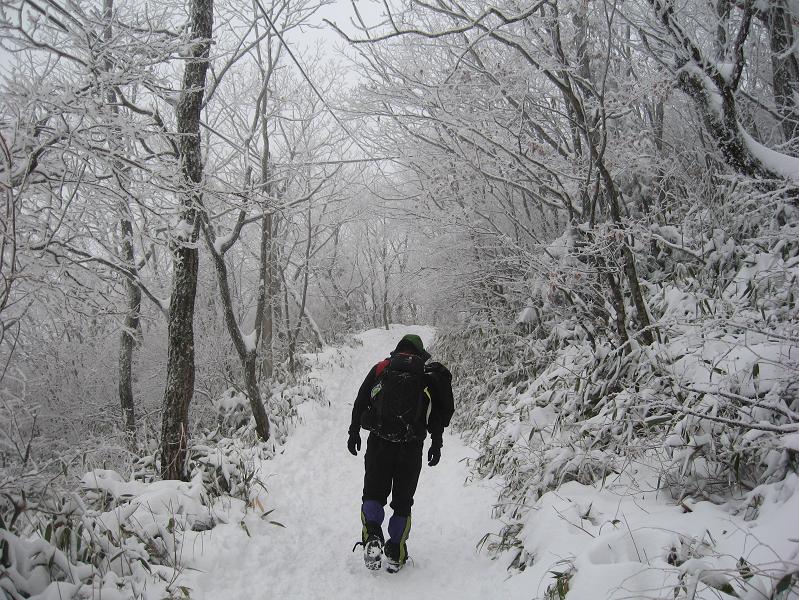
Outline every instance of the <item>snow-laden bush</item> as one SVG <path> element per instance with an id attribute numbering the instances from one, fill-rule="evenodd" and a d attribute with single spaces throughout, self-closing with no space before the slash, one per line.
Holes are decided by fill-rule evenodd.
<path id="1" fill-rule="evenodd" d="M 235 431 L 247 425 L 251 417 L 251 411 L 248 400 L 245 394 L 237 391 L 232 387 L 225 391 L 217 398 L 212 403 L 217 419 L 217 424 L 221 431 L 227 433 Z"/>
<path id="2" fill-rule="evenodd" d="M 108 598 L 183 597 L 187 594 L 178 583 L 177 577 L 184 566 L 186 536 L 212 528 L 227 517 L 222 507 L 236 502 L 244 510 L 261 508 L 259 494 L 267 492 L 261 477 L 261 463 L 274 455 L 275 444 L 284 442 L 298 419 L 297 409 L 302 403 L 321 400 L 322 392 L 303 370 L 292 376 L 282 370 L 267 390 L 273 439 L 266 443 L 258 441 L 246 396 L 230 389 L 213 403 L 217 411 L 217 428 L 194 434 L 188 448 L 190 481 L 159 481 L 159 455 L 157 450 L 135 461 L 130 479 L 111 469 L 94 469 L 80 476 L 77 486 L 66 484 L 68 470 L 65 465 L 59 486 L 43 485 L 39 477 L 24 488 L 7 479 L 0 480 L 0 589 L 10 598 L 104 597 Z M 19 440 L 24 441 L 33 416 L 19 413 Z"/>
<path id="3" fill-rule="evenodd" d="M 310 370 L 308 355 L 299 355 L 296 359 L 293 372 L 289 369 L 287 364 L 278 365 L 275 376 L 269 385 L 267 405 L 270 409 L 270 420 L 272 424 L 272 436 L 279 443 L 284 443 L 298 421 L 298 407 L 307 402 L 322 402 L 324 398 L 324 390 L 309 376 Z"/>
<path id="4" fill-rule="evenodd" d="M 301 355 L 296 360 L 293 373 L 286 364 L 276 365 L 274 377 L 262 388 L 262 395 L 268 408 L 272 438 L 282 444 L 298 420 L 297 407 L 306 402 L 319 402 L 323 397 L 323 391 L 308 376 L 308 369 L 305 363 L 305 357 Z M 229 388 L 211 403 L 216 417 L 217 433 L 224 436 L 233 435 L 241 437 L 253 437 L 255 433 L 253 419 L 248 399 L 241 389 Z"/>
<path id="5" fill-rule="evenodd" d="M 528 559 L 519 540 L 524 515 L 545 494 L 570 481 L 600 485 L 611 477 L 634 471 L 641 465 L 658 465 L 658 481 L 648 482 L 676 497 L 697 496 L 744 511 L 757 504 L 758 490 L 778 483 L 799 467 L 799 314 L 796 299 L 799 275 L 799 232 L 796 208 L 778 202 L 748 207 L 756 191 L 737 192 L 740 211 L 729 201 L 723 214 L 710 201 L 696 205 L 674 223 L 629 222 L 653 343 L 644 344 L 640 316 L 625 290 L 625 340 L 618 329 L 618 307 L 604 282 L 622 271 L 617 246 L 625 239 L 606 226 L 572 228 L 542 251 L 523 286 L 516 286 L 517 302 L 506 301 L 464 323 L 441 331 L 436 349 L 453 369 L 458 408 L 454 422 L 482 451 L 474 463 L 476 475 L 501 477 L 502 485 L 497 511 L 509 523 L 501 535 L 486 542 L 497 550 L 518 549 L 514 565 L 522 569 Z"/>
<path id="6" fill-rule="evenodd" d="M 125 480 L 113 470 L 94 470 L 81 477 L 79 489 L 60 498 L 49 496 L 30 506 L 24 497 L 13 499 L 8 495 L 3 506 L 3 523 L 0 529 L 0 553 L 2 565 L 0 588 L 12 599 L 73 597 L 143 598 L 147 589 L 169 590 L 169 584 L 175 581 L 180 567 L 180 532 L 209 521 L 210 509 L 201 502 L 201 481 L 189 483 L 170 481 L 146 483 Z"/>
<path id="7" fill-rule="evenodd" d="M 186 533 L 206 531 L 226 519 L 221 507 L 235 501 L 245 509 L 257 505 L 257 495 L 265 490 L 259 475 L 260 460 L 271 456 L 274 447 L 240 438 L 216 438 L 209 435 L 193 439 L 189 452 L 192 468 L 191 481 L 162 481 L 155 478 L 157 463 L 152 456 L 143 458 L 132 478 L 126 479 L 114 470 L 95 469 L 84 474 L 75 489 L 58 494 L 52 490 L 34 501 L 24 494 L 6 493 L 0 503 L 0 561 L 2 568 L 0 587 L 11 599 L 21 598 L 80 597 L 145 598 L 182 595 L 177 578 L 184 565 Z M 161 590 L 164 594 L 148 596 L 146 590 Z"/>

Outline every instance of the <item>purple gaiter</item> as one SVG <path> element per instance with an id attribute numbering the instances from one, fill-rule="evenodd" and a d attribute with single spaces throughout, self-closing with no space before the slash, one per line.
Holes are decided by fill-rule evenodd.
<path id="1" fill-rule="evenodd" d="M 362 505 L 362 512 L 366 521 L 376 523 L 381 526 L 384 519 L 384 508 L 379 502 L 372 500 L 365 500 Z"/>
<path id="2" fill-rule="evenodd" d="M 388 530 L 389 538 L 392 543 L 399 544 L 404 541 L 403 534 L 406 534 L 406 527 L 410 518 L 409 516 L 403 516 L 393 515 L 389 521 Z"/>

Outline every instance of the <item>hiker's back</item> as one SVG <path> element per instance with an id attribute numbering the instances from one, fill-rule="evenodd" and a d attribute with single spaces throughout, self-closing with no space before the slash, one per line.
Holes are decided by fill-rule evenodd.
<path id="1" fill-rule="evenodd" d="M 394 442 L 401 442 L 424 438 L 425 434 L 425 426 L 427 407 L 429 399 L 424 395 L 424 360 L 415 354 L 405 353 L 394 353 L 391 357 L 377 365 L 377 381 L 371 391 L 371 401 L 369 409 L 362 414 L 361 426 L 382 438 Z"/>

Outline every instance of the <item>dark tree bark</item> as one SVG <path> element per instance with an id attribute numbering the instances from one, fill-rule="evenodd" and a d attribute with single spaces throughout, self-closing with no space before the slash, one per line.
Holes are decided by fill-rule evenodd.
<path id="1" fill-rule="evenodd" d="M 626 311 L 622 292 L 616 279 L 613 274 L 606 272 L 606 277 L 609 289 L 611 290 L 612 303 L 615 311 L 615 322 L 618 336 L 622 347 L 625 354 L 630 351 L 629 342 L 629 338 L 626 327 L 627 319 Z"/>
<path id="2" fill-rule="evenodd" d="M 260 343 L 257 348 L 260 355 L 260 374 L 267 379 L 273 377 L 275 360 L 275 341 L 276 317 L 279 307 L 278 297 L 280 292 L 277 274 L 277 254 L 275 246 L 276 219 L 269 205 L 280 190 L 275 184 L 272 169 L 269 128 L 270 120 L 268 105 L 271 81 L 284 47 L 282 41 L 273 47 L 273 35 L 278 33 L 273 27 L 267 34 L 266 52 L 264 56 L 260 43 L 255 49 L 262 80 L 260 97 L 257 108 L 259 112 L 262 152 L 260 158 L 260 195 L 262 211 L 259 276 L 259 286 L 256 310 L 256 323 L 259 328 Z M 274 14 L 270 13 L 269 19 L 274 21 Z"/>
<path id="3" fill-rule="evenodd" d="M 678 87 L 695 101 L 705 128 L 712 138 L 727 164 L 738 173 L 754 179 L 779 179 L 779 175 L 770 171 L 754 156 L 744 140 L 737 118 L 737 106 L 733 92 L 720 76 L 715 90 L 707 88 L 707 79 L 697 74 L 681 71 L 677 79 Z M 721 96 L 720 111 L 715 105 L 717 92 Z"/>
<path id="4" fill-rule="evenodd" d="M 245 388 L 255 420 L 257 433 L 260 439 L 264 441 L 268 440 L 270 435 L 270 426 L 261 397 L 258 385 L 257 373 L 258 369 L 257 353 L 258 339 L 250 346 L 246 344 L 236 321 L 229 287 L 227 270 L 223 255 L 212 251 L 223 303 L 226 324 L 243 367 Z M 262 324 L 256 321 L 254 332 L 259 332 Z M 209 240 L 209 247 L 214 243 Z"/>
<path id="5" fill-rule="evenodd" d="M 782 119 L 781 123 L 785 141 L 795 140 L 799 135 L 799 107 L 796 100 L 799 95 L 799 62 L 796 51 L 790 12 L 784 0 L 775 0 L 770 2 L 768 10 L 765 15 L 769 32 L 772 68 L 773 91 L 775 104 Z"/>
<path id="6" fill-rule="evenodd" d="M 385 330 L 389 331 L 389 304 L 388 300 L 389 292 L 389 283 L 390 267 L 388 257 L 387 240 L 386 242 L 385 237 L 382 241 L 381 258 L 383 274 L 382 307 L 382 320 Z"/>
<path id="7" fill-rule="evenodd" d="M 640 339 L 644 345 L 651 345 L 654 341 L 654 337 L 648 307 L 643 295 L 639 280 L 632 246 L 634 241 L 632 235 L 626 231 L 622 219 L 620 210 L 621 200 L 620 194 L 613 180 L 602 159 L 600 157 L 596 162 L 600 174 L 605 184 L 612 219 L 625 231 L 621 249 L 624 262 L 624 271 L 629 285 L 630 291 L 640 327 Z"/>
<path id="8" fill-rule="evenodd" d="M 213 0 L 192 0 L 191 6 L 190 27 L 193 41 L 184 71 L 182 90 L 176 109 L 178 142 L 182 185 L 180 200 L 182 223 L 174 254 L 174 273 L 169 315 L 167 373 L 163 405 L 161 448 L 161 473 L 163 479 L 185 479 L 188 475 L 186 471 L 186 456 L 188 437 L 188 413 L 193 391 L 195 373 L 193 320 L 198 268 L 198 213 L 202 203 L 201 185 L 203 173 L 199 127 L 208 67 L 208 59 L 213 29 Z"/>
<path id="9" fill-rule="evenodd" d="M 126 279 L 125 284 L 127 301 L 126 312 L 120 339 L 119 366 L 119 394 L 124 422 L 124 429 L 131 442 L 135 443 L 136 432 L 135 407 L 132 385 L 133 359 L 133 352 L 138 343 L 141 328 L 140 323 L 140 315 L 142 296 L 140 288 L 130 279 Z M 137 271 L 132 243 L 133 229 L 130 219 L 124 218 L 119 221 L 122 235 L 122 257 L 125 263 L 135 275 Z"/>
<path id="10" fill-rule="evenodd" d="M 557 78 L 554 73 L 548 73 L 548 77 L 559 87 L 570 115 L 573 119 L 576 130 L 584 139 L 586 149 L 604 189 L 604 196 L 611 219 L 624 233 L 621 250 L 624 262 L 624 270 L 640 325 L 640 339 L 646 346 L 654 342 L 648 310 L 639 281 L 633 253 L 630 247 L 632 239 L 623 220 L 621 193 L 604 161 L 604 144 L 600 127 L 605 128 L 602 120 L 589 115 L 585 104 L 578 95 L 578 91 L 596 100 L 601 107 L 605 100 L 590 83 L 591 73 L 588 43 L 588 22 L 585 14 L 582 10 L 575 13 L 573 20 L 577 30 L 576 40 L 578 61 L 577 68 L 580 79 L 573 84 L 573 78 L 565 71 L 559 71 Z M 617 328 L 622 343 L 627 343 L 626 317 L 620 283 L 610 273 L 607 278 L 616 310 Z M 560 39 L 559 29 L 555 26 L 551 32 L 556 54 L 564 65 L 568 64 Z M 588 206 L 588 189 L 582 189 L 582 209 L 583 217 L 589 216 L 592 226 L 595 217 L 593 206 Z M 575 144 L 575 154 L 583 156 L 583 146 Z"/>

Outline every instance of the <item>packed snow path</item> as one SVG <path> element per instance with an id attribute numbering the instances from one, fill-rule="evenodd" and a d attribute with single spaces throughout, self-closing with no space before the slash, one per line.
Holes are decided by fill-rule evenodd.
<path id="1" fill-rule="evenodd" d="M 260 497 L 266 511 L 273 510 L 265 520 L 259 517 L 260 509 L 252 511 L 244 518 L 249 537 L 236 518 L 203 536 L 202 547 L 191 550 L 197 571 L 187 571 L 185 579 L 193 599 L 311 600 L 412 599 L 419 600 L 529 598 L 532 594 L 508 576 L 503 564 L 477 552 L 476 546 L 486 532 L 498 530 L 498 524 L 489 517 L 497 493 L 482 482 L 463 485 L 468 474 L 465 458 L 475 455 L 455 436 L 445 433 L 441 463 L 435 467 L 423 466 L 413 511 L 413 526 L 407 547 L 413 560 L 398 574 L 365 570 L 360 549 L 352 552 L 353 544 L 360 539 L 360 507 L 366 432 L 362 432 L 363 448 L 356 459 L 345 449 L 353 399 L 368 370 L 391 350 L 404 333 L 418 333 L 429 346 L 435 332 L 425 327 L 394 327 L 391 331 L 373 330 L 360 335 L 363 346 L 327 350 L 315 357 L 314 375 L 325 391 L 329 406 L 304 406 L 302 422 L 275 458 L 260 465 L 268 492 Z M 268 523 L 271 519 L 286 527 Z"/>

